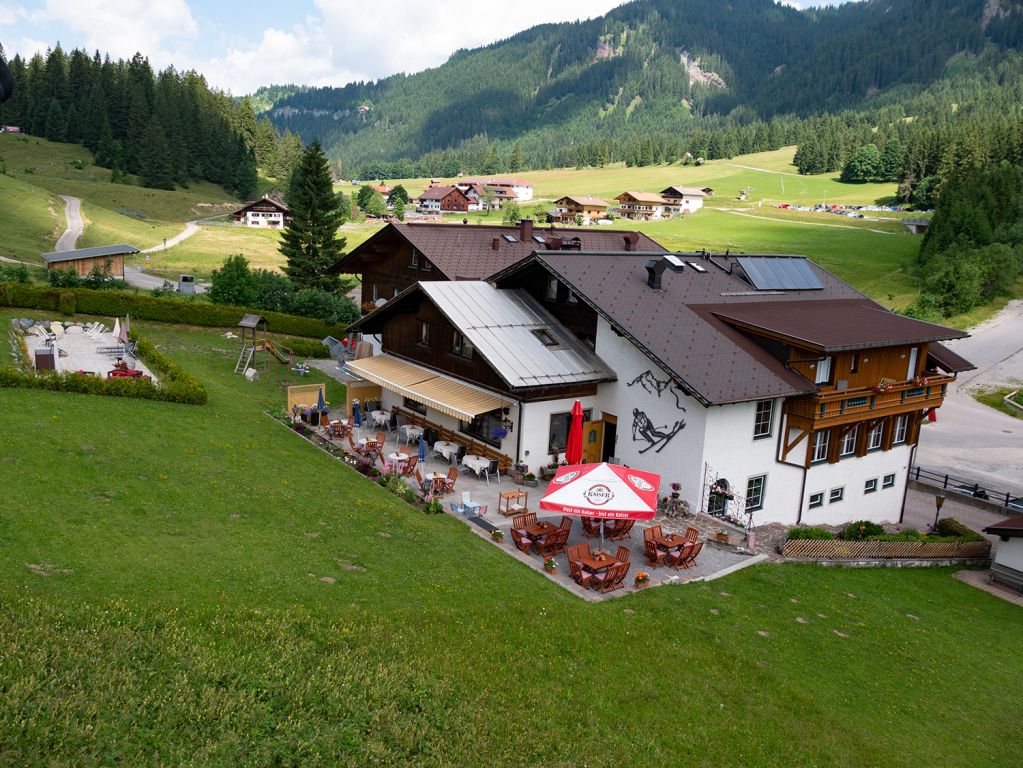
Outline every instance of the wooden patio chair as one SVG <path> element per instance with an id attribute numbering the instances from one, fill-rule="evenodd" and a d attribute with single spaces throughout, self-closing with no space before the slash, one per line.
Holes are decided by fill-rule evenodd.
<path id="1" fill-rule="evenodd" d="M 696 566 L 696 559 L 702 549 L 704 542 L 702 541 L 698 541 L 687 549 L 687 553 L 685 559 L 685 568 L 690 568 Z"/>
<path id="2" fill-rule="evenodd" d="M 668 553 L 657 545 L 651 538 L 644 541 L 644 553 L 649 563 L 653 568 L 662 564 Z"/>
<path id="3" fill-rule="evenodd" d="M 354 453 L 358 455 L 365 455 L 365 449 L 358 445 L 354 443 L 350 432 L 348 436 L 348 441 L 349 445 Z"/>
<path id="4" fill-rule="evenodd" d="M 458 475 L 458 469 L 455 467 L 450 467 L 447 476 L 444 481 L 445 485 L 445 492 L 453 492 Z"/>
<path id="5" fill-rule="evenodd" d="M 631 538 L 631 530 L 635 524 L 635 520 L 619 520 L 607 534 L 607 538 L 612 541 L 621 541 L 627 538 Z"/>
<path id="6" fill-rule="evenodd" d="M 693 563 L 689 562 L 689 555 L 696 545 L 689 543 L 675 550 L 668 551 L 664 559 L 665 564 L 677 570 L 691 568 Z"/>
<path id="7" fill-rule="evenodd" d="M 616 559 L 621 562 L 629 562 L 631 555 L 631 551 L 629 547 L 623 545 L 618 547 L 615 556 Z"/>
<path id="8" fill-rule="evenodd" d="M 663 536 L 663 530 L 661 524 L 658 524 L 647 527 L 644 531 L 644 542 Z"/>
<path id="9" fill-rule="evenodd" d="M 565 530 L 571 530 L 573 522 L 569 516 L 562 516 L 559 526 L 560 529 Z"/>
<path id="10" fill-rule="evenodd" d="M 570 529 L 558 528 L 546 536 L 541 540 L 537 540 L 537 546 L 539 553 L 545 556 L 564 553 L 570 533 Z"/>
<path id="11" fill-rule="evenodd" d="M 415 468 L 414 473 L 415 478 L 418 485 L 420 489 L 424 494 L 428 492 L 432 487 L 432 483 L 427 483 L 422 476 L 418 468 Z"/>
<path id="12" fill-rule="evenodd" d="M 581 586 L 588 588 L 592 574 L 584 570 L 582 566 L 581 558 L 590 555 L 590 548 L 588 543 L 582 543 L 567 548 L 566 553 L 569 569 L 569 576 Z"/>
<path id="13" fill-rule="evenodd" d="M 616 563 L 608 568 L 604 571 L 593 575 L 591 580 L 595 588 L 599 589 L 600 592 L 606 593 L 623 587 L 624 578 L 627 574 L 630 567 L 630 563 Z"/>
<path id="14" fill-rule="evenodd" d="M 695 528 L 691 527 L 687 527 L 687 529 L 684 535 L 684 539 L 686 542 L 695 543 L 699 535 L 699 531 Z"/>
<path id="15" fill-rule="evenodd" d="M 378 431 L 375 438 L 377 442 L 381 448 L 385 445 L 386 441 L 386 433 Z"/>
<path id="16" fill-rule="evenodd" d="M 405 476 L 412 476 L 413 473 L 418 474 L 417 464 L 418 462 L 418 455 L 413 455 L 406 463 L 402 473 Z"/>
<path id="17" fill-rule="evenodd" d="M 600 529 L 600 522 L 594 518 L 586 517 L 582 517 L 581 520 L 583 532 L 584 536 L 589 537 L 599 535 Z"/>

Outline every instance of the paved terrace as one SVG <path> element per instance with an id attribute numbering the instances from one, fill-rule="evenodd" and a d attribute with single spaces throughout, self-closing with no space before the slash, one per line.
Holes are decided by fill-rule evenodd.
<path id="1" fill-rule="evenodd" d="M 650 522 L 638 521 L 627 539 L 619 542 L 606 541 L 603 550 L 614 554 L 622 544 L 630 548 L 630 568 L 622 589 L 605 594 L 580 587 L 570 578 L 566 555 L 555 556 L 559 568 L 552 578 L 561 586 L 586 599 L 594 601 L 638 591 L 634 584 L 634 575 L 641 570 L 650 574 L 651 580 L 648 587 L 714 578 L 767 558 L 744 549 L 745 537 L 736 529 L 704 515 L 682 518 L 659 517 Z M 509 477 L 478 477 L 470 470 L 462 469 L 456 482 L 454 491 L 441 498 L 446 513 L 462 519 L 477 535 L 491 540 L 490 529 L 495 526 L 505 532 L 505 540 L 499 545 L 508 554 L 537 571 L 543 572 L 543 559 L 539 554 L 521 552 L 512 544 L 510 533 L 512 517 L 499 514 L 500 492 L 518 490 L 528 492 L 527 511 L 536 513 L 538 520 L 559 524 L 562 515 L 541 510 L 538 502 L 546 491 L 548 483 L 538 478 L 538 487 L 519 486 Z M 643 531 L 648 525 L 661 523 L 665 532 L 684 532 L 690 526 L 698 529 L 705 543 L 694 567 L 677 571 L 669 566 L 651 567 L 644 555 Z M 399 451 L 413 456 L 418 450 L 418 443 L 407 445 L 399 434 L 387 433 L 383 456 Z M 469 517 L 451 510 L 451 503 L 461 505 L 465 491 L 471 500 L 487 507 L 482 517 Z M 599 537 L 584 537 L 581 521 L 573 517 L 568 547 L 587 541 L 593 550 L 599 548 Z M 419 464 L 421 474 L 435 473 L 446 474 L 451 466 L 450 461 L 438 455 L 430 455 L 425 465 Z M 711 540 L 719 527 L 731 531 L 731 543 L 727 546 Z M 375 436 L 377 429 L 365 425 L 353 433 L 353 439 Z M 347 441 L 333 440 L 335 445 L 347 449 Z"/>
<path id="2" fill-rule="evenodd" d="M 42 321 L 25 330 L 25 340 L 31 357 L 34 361 L 35 349 L 44 349 L 48 346 L 45 337 L 39 334 L 55 324 L 61 325 L 62 333 L 56 337 L 55 346 L 61 353 L 56 362 L 58 372 L 71 372 L 82 371 L 94 373 L 105 378 L 116 361 L 116 356 L 100 352 L 101 348 L 117 346 L 118 342 L 109 327 L 104 333 L 97 334 L 95 338 L 87 334 L 84 324 Z M 157 377 L 137 358 L 129 358 L 125 360 L 132 369 L 140 370 L 155 381 Z"/>

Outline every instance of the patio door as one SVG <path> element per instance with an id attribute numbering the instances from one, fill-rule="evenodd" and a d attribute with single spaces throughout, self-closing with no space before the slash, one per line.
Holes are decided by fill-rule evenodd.
<path id="1" fill-rule="evenodd" d="M 602 459 L 603 445 L 603 436 L 604 424 L 601 420 L 583 423 L 583 458 L 586 463 L 600 463 Z"/>

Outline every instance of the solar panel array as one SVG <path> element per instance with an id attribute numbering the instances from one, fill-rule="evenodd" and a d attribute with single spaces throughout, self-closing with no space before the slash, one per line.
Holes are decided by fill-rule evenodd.
<path id="1" fill-rule="evenodd" d="M 737 257 L 736 260 L 754 286 L 758 290 L 819 290 L 824 287 L 805 258 L 761 256 L 759 257 Z"/>

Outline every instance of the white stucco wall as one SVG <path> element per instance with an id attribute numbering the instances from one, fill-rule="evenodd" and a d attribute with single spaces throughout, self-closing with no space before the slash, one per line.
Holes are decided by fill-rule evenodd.
<path id="1" fill-rule="evenodd" d="M 888 451 L 874 451 L 863 457 L 844 458 L 835 464 L 814 464 L 808 472 L 803 503 L 802 525 L 839 524 L 857 520 L 870 520 L 876 522 L 897 522 L 900 516 L 912 447 L 903 444 Z M 824 506 L 809 510 L 810 495 L 824 491 Z M 838 502 L 829 502 L 831 489 L 844 487 L 844 499 Z M 877 491 L 867 494 L 863 493 L 867 479 L 877 479 Z M 895 485 L 890 488 L 883 488 L 883 477 L 895 473 Z"/>
<path id="2" fill-rule="evenodd" d="M 703 198 L 699 196 L 683 196 L 680 206 L 681 210 L 688 212 L 692 212 L 697 210 L 703 206 Z"/>
<path id="3" fill-rule="evenodd" d="M 994 558 L 995 563 L 1023 572 L 1023 538 L 1019 537 L 1013 537 L 1005 541 L 999 541 Z"/>
<path id="4" fill-rule="evenodd" d="M 517 459 L 528 465 L 531 471 L 537 472 L 539 467 L 549 463 L 550 418 L 552 414 L 570 412 L 576 398 L 526 403 L 521 406 L 522 412 L 521 424 L 516 424 L 516 429 L 522 428 L 521 440 Z M 593 419 L 599 420 L 602 410 L 596 405 L 597 397 L 579 398 L 583 409 L 591 409 Z M 515 456 L 513 442 L 509 447 L 509 455 Z M 559 458 L 564 459 L 563 452 Z M 510 433 L 509 439 L 515 435 Z"/>
<path id="5" fill-rule="evenodd" d="M 748 478 L 766 474 L 766 479 L 763 508 L 753 512 L 753 523 L 780 522 L 794 523 L 798 515 L 803 472 L 801 468 L 775 461 L 783 400 L 775 399 L 774 405 L 771 436 L 757 439 L 753 437 L 756 409 L 756 402 L 751 402 L 712 407 L 708 411 L 704 456 L 710 473 L 727 479 L 737 495 L 745 496 Z"/>
<path id="6" fill-rule="evenodd" d="M 595 352 L 618 374 L 618 381 L 600 385 L 597 400 L 599 410 L 618 416 L 617 443 L 613 453 L 627 465 L 661 474 L 664 488 L 675 480 L 683 485 L 682 497 L 699 507 L 699 486 L 701 482 L 707 411 L 700 403 L 670 385 L 659 393 L 652 391 L 652 379 L 663 382 L 670 379 L 667 373 L 657 367 L 628 340 L 616 335 L 602 317 L 598 322 Z M 663 433 L 670 433 L 678 422 L 684 421 L 685 425 L 666 443 L 649 448 L 650 443 L 639 436 L 633 437 L 634 409 L 646 415 L 654 427 Z M 647 389 L 641 383 L 629 384 L 647 372 L 651 375 L 645 381 Z"/>

